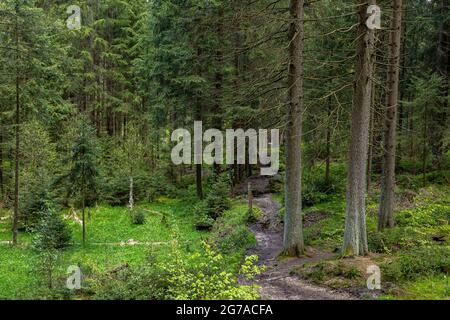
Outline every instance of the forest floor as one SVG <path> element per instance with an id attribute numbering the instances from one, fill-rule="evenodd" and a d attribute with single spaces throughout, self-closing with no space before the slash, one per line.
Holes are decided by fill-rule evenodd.
<path id="1" fill-rule="evenodd" d="M 345 197 L 342 191 L 318 196 L 303 208 L 303 219 L 306 254 L 299 258 L 288 258 L 281 255 L 283 248 L 283 196 L 276 186 L 255 178 L 251 179 L 252 189 L 257 189 L 253 205 L 261 210 L 254 216 L 259 219 L 249 227 L 257 241 L 257 245 L 246 253 L 260 256 L 260 263 L 267 266 L 267 270 L 259 277 L 260 293 L 263 299 L 298 299 L 302 300 L 325 299 L 411 299 L 449 300 L 450 296 L 450 285 L 448 274 L 450 242 L 450 190 L 440 182 L 422 187 L 418 176 L 406 173 L 399 176 L 399 186 L 396 192 L 396 228 L 381 233 L 377 232 L 377 214 L 379 195 L 379 186 L 375 184 L 367 196 L 366 205 L 368 236 L 370 253 L 364 257 L 340 257 L 339 252 L 343 237 L 345 221 Z M 381 268 L 381 290 L 368 290 L 367 285 L 369 267 Z M 247 186 L 247 181 L 241 187 Z"/>
<path id="2" fill-rule="evenodd" d="M 267 270 L 260 276 L 258 284 L 260 287 L 260 294 L 263 299 L 278 300 L 345 300 L 356 299 L 356 297 L 348 293 L 327 288 L 315 285 L 301 279 L 297 276 L 291 274 L 291 270 L 296 267 L 303 266 L 305 263 L 316 262 L 332 258 L 336 255 L 330 252 L 324 252 L 317 249 L 310 248 L 304 257 L 296 258 L 288 258 L 279 256 L 283 249 L 282 228 L 282 224 L 279 213 L 280 205 L 273 199 L 272 194 L 263 194 L 254 199 L 254 204 L 261 209 L 262 215 L 258 221 L 249 228 L 255 235 L 258 244 L 248 252 L 251 254 L 255 254 L 259 256 L 261 264 L 266 266 Z"/>
<path id="3" fill-rule="evenodd" d="M 81 244 L 81 227 L 75 218 L 65 215 L 72 234 L 72 246 L 61 252 L 54 268 L 54 287 L 59 289 L 49 293 L 45 288 L 46 270 L 42 263 L 42 258 L 32 247 L 32 233 L 20 232 L 18 247 L 14 248 L 8 245 L 11 237 L 11 210 L 0 210 L 0 299 L 41 299 L 44 293 L 50 297 L 64 293 L 68 265 L 79 265 L 88 274 L 102 274 L 125 264 L 137 268 L 151 260 L 163 263 L 171 263 L 178 252 L 184 260 L 204 250 L 203 243 L 213 244 L 223 254 L 225 270 L 237 276 L 245 255 L 259 255 L 260 264 L 268 267 L 258 278 L 261 298 L 266 299 L 295 300 L 411 299 L 450 299 L 449 269 L 450 261 L 450 191 L 447 185 L 438 184 L 425 187 L 413 187 L 421 184 L 421 177 L 406 174 L 398 179 L 406 182 L 397 190 L 396 228 L 379 233 L 376 228 L 379 194 L 377 185 L 373 187 L 367 198 L 367 223 L 370 254 L 366 257 L 342 258 L 338 255 L 344 232 L 346 199 L 341 191 L 321 196 L 312 204 L 304 206 L 304 237 L 307 248 L 305 256 L 298 258 L 288 258 L 281 255 L 283 248 L 283 192 L 265 178 L 253 177 L 236 187 L 230 208 L 216 221 L 212 231 L 200 231 L 195 228 L 197 220 L 194 210 L 196 202 L 186 199 L 159 198 L 151 203 L 138 204 L 145 211 L 146 221 L 145 225 L 133 225 L 127 208 L 102 205 L 90 208 L 87 222 L 88 240 L 85 248 Z M 379 265 L 382 273 L 382 289 L 375 292 L 367 290 L 367 268 L 371 265 Z M 254 194 L 254 215 L 249 216 L 245 197 L 249 180 Z"/>

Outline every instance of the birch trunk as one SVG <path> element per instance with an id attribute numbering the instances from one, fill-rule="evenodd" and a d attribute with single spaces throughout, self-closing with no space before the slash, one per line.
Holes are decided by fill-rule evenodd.
<path id="1" fill-rule="evenodd" d="M 134 208 L 134 193 L 133 189 L 134 185 L 134 181 L 132 176 L 130 176 L 129 179 L 129 191 L 130 189 L 129 196 L 129 208 L 130 212 L 132 212 Z"/>

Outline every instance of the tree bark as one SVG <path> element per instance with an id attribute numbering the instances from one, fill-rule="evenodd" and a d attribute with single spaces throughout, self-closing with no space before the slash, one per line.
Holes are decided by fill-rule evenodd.
<path id="1" fill-rule="evenodd" d="M 373 155 L 374 133 L 375 110 L 375 85 L 373 85 L 372 92 L 372 106 L 370 111 L 369 136 L 369 148 L 368 152 L 367 171 L 367 191 L 369 191 L 371 186 L 372 180 L 372 175 Z"/>
<path id="2" fill-rule="evenodd" d="M 326 162 L 325 179 L 327 183 L 330 183 L 331 179 L 331 171 L 330 167 L 331 163 L 331 115 L 332 107 L 331 102 L 332 100 L 330 95 L 328 102 L 327 124 L 326 141 Z"/>
<path id="3" fill-rule="evenodd" d="M 218 11 L 218 20 L 216 34 L 219 44 L 216 53 L 215 60 L 216 64 L 215 77 L 214 102 L 213 119 L 213 124 L 215 129 L 222 130 L 223 122 L 222 98 L 223 92 L 223 83 L 224 79 L 223 68 L 224 60 L 222 46 L 224 39 L 224 9 L 223 5 L 220 5 Z M 217 177 L 221 172 L 221 165 L 215 162 L 214 161 L 213 169 L 214 173 Z"/>
<path id="4" fill-rule="evenodd" d="M 134 208 L 134 197 L 133 190 L 134 184 L 133 177 L 132 174 L 129 178 L 129 191 L 130 189 L 129 196 L 129 208 L 130 212 L 132 212 Z"/>
<path id="5" fill-rule="evenodd" d="M 436 62 L 436 72 L 446 80 L 446 84 L 443 91 L 443 96 L 447 98 L 442 103 L 442 107 L 443 112 L 437 112 L 433 109 L 430 110 L 430 120 L 434 123 L 438 124 L 438 128 L 434 129 L 429 132 L 431 150 L 432 154 L 432 165 L 434 170 L 441 170 L 443 157 L 445 150 L 444 135 L 447 119 L 449 105 L 450 103 L 448 98 L 450 83 L 450 37 L 449 14 L 450 0 L 441 0 L 440 9 L 441 24 L 439 28 L 437 53 Z"/>
<path id="6" fill-rule="evenodd" d="M 19 164 L 20 156 L 20 90 L 20 82 L 18 66 L 20 57 L 19 54 L 19 35 L 18 24 L 19 6 L 20 5 L 16 4 L 15 15 L 15 35 L 16 57 L 16 99 L 15 122 L 15 181 L 14 204 L 14 210 L 12 230 L 12 244 L 16 246 L 18 239 L 19 209 L 19 190 L 20 168 L 20 162 Z"/>
<path id="7" fill-rule="evenodd" d="M 289 73 L 288 77 L 289 97 L 289 103 L 288 116 L 289 122 L 287 126 L 286 169 L 285 195 L 284 247 L 285 253 L 289 256 L 297 256 L 303 254 L 304 250 L 304 245 L 301 212 L 301 146 L 302 124 L 303 92 L 303 61 L 304 39 L 304 0 L 291 0 L 290 5 L 290 17 L 292 20 L 290 27 L 289 38 L 290 42 L 289 49 Z"/>
<path id="8" fill-rule="evenodd" d="M 197 164 L 195 165 L 196 169 L 196 183 L 197 195 L 200 200 L 204 199 L 203 198 L 202 179 L 202 166 L 201 164 Z"/>
<path id="9" fill-rule="evenodd" d="M 393 14 L 391 21 L 391 25 L 388 64 L 387 81 L 386 111 L 385 118 L 384 152 L 383 161 L 383 171 L 381 185 L 381 193 L 378 222 L 378 229 L 391 228 L 394 226 L 395 183 L 396 145 L 396 134 L 399 85 L 400 64 L 401 42 L 402 20 L 402 0 L 392 0 Z"/>
<path id="10" fill-rule="evenodd" d="M 424 117 L 423 121 L 424 121 L 423 129 L 423 133 L 422 160 L 422 173 L 423 187 L 427 186 L 426 185 L 426 178 L 427 168 L 426 164 L 427 156 L 427 144 L 428 138 L 427 140 L 428 132 L 428 108 L 427 104 L 425 104 L 424 113 Z"/>
<path id="11" fill-rule="evenodd" d="M 248 182 L 248 208 L 250 215 L 253 211 L 253 196 L 251 184 L 252 183 Z"/>
<path id="12" fill-rule="evenodd" d="M 368 139 L 370 116 L 371 97 L 374 62 L 374 31 L 367 28 L 366 21 L 368 17 L 367 12 L 367 4 L 365 0 L 359 0 L 359 25 L 357 35 L 357 55 L 351 129 L 351 138 L 349 154 L 349 162 L 347 186 L 347 197 L 346 216 L 344 240 L 342 251 L 344 255 L 363 255 L 367 254 L 368 250 L 366 226 L 365 203 L 367 166 L 368 154 Z M 374 4 L 377 2 L 372 0 L 368 4 Z"/>

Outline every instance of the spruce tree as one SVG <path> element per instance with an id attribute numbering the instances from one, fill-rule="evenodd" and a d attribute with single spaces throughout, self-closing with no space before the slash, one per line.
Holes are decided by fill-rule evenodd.
<path id="1" fill-rule="evenodd" d="M 68 196 L 76 196 L 79 204 L 82 210 L 82 235 L 83 245 L 85 245 L 86 239 L 86 218 L 85 214 L 86 206 L 91 203 L 95 198 L 97 190 L 97 185 L 96 178 L 98 174 L 96 159 L 97 157 L 97 152 L 93 141 L 95 132 L 95 129 L 88 123 L 88 119 L 82 116 L 77 127 L 78 132 L 71 151 L 71 156 L 68 160 L 70 165 L 69 171 L 66 176 L 68 185 Z"/>

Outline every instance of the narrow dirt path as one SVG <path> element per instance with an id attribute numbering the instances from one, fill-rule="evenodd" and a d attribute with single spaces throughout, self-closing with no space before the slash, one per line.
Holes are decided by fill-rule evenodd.
<path id="1" fill-rule="evenodd" d="M 262 194 L 261 196 L 254 198 L 254 204 L 262 210 L 263 214 L 259 221 L 249 228 L 255 235 L 257 242 L 257 246 L 249 251 L 249 254 L 257 254 L 260 258 L 260 263 L 267 266 L 267 270 L 259 278 L 260 293 L 263 299 L 276 300 L 349 300 L 355 298 L 346 293 L 334 291 L 330 289 L 314 285 L 302 280 L 295 276 L 290 275 L 290 271 L 293 267 L 302 265 L 307 262 L 313 262 L 331 258 L 333 254 L 319 251 L 309 250 L 308 255 L 300 258 L 291 258 L 277 259 L 283 247 L 282 230 L 282 224 L 279 217 L 280 204 L 273 200 L 271 194 Z"/>

